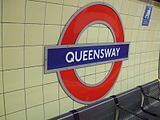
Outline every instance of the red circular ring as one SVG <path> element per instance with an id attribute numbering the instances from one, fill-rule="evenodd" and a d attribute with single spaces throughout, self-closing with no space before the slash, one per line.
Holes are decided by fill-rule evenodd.
<path id="1" fill-rule="evenodd" d="M 84 28 L 91 23 L 98 21 L 101 21 L 109 25 L 113 32 L 115 36 L 115 41 L 118 42 L 124 42 L 124 36 L 123 27 L 120 19 L 118 14 L 110 5 L 102 3 L 93 3 L 88 5 L 81 9 L 73 15 L 64 30 L 60 40 L 60 45 L 72 45 L 76 43 L 78 37 Z M 81 82 L 80 81 L 75 72 L 74 69 L 71 69 L 58 71 L 58 76 L 59 74 L 61 84 L 69 96 L 75 100 L 81 103 L 86 103 L 88 104 L 96 101 L 105 96 L 107 92 L 111 89 L 115 82 L 119 74 L 122 62 L 123 61 L 117 61 L 119 62 L 114 62 L 111 71 L 106 79 L 100 84 L 96 86 L 87 86 Z"/>

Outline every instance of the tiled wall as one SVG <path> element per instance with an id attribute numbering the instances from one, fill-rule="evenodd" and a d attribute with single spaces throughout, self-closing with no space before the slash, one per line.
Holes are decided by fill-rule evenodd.
<path id="1" fill-rule="evenodd" d="M 1 17 L 0 32 L 0 103 L 0 120 L 44 120 L 56 116 L 73 109 L 84 106 L 71 100 L 63 91 L 58 81 L 56 73 L 48 74 L 44 74 L 44 45 L 56 45 L 58 41 L 61 32 L 65 24 L 72 14 L 81 7 L 96 0 L 0 0 L 1 9 L 0 10 Z M 130 49 L 129 60 L 124 62 L 118 79 L 113 88 L 107 96 L 118 93 L 158 78 L 158 64 L 160 44 L 160 10 L 158 6 L 153 6 L 153 11 L 150 25 L 146 27 L 141 26 L 141 23 L 145 7 L 148 3 L 142 2 L 139 0 L 98 0 L 112 4 L 120 14 L 125 31 L 125 40 L 130 43 Z M 80 38 L 78 43 L 93 43 L 114 41 L 110 30 L 101 25 L 93 25 L 84 32 Z M 99 82 L 104 78 L 110 68 L 112 63 L 100 65 L 77 69 L 79 75 L 83 81 L 89 84 L 93 84 Z"/>

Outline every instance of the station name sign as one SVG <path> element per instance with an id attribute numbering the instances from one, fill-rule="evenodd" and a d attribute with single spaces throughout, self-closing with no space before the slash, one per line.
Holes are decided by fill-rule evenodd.
<path id="1" fill-rule="evenodd" d="M 64 27 L 60 36 L 57 46 L 45 46 L 45 73 L 56 72 L 60 84 L 63 89 L 68 96 L 75 101 L 84 104 L 90 104 L 100 100 L 101 99 L 106 96 L 106 95 L 111 89 L 115 83 L 119 75 L 122 66 L 123 60 L 128 59 L 129 49 L 129 43 L 126 43 L 124 37 L 124 31 L 122 23 L 118 12 L 110 5 L 104 2 L 94 2 L 86 5 L 82 7 L 73 14 Z M 77 44 L 78 39 L 83 31 L 89 27 L 95 24 L 101 24 L 107 27 L 105 28 L 110 29 L 114 37 L 114 41 L 111 43 L 107 43 L 87 44 L 89 43 L 83 44 Z M 81 77 L 77 74 L 76 68 L 87 67 L 92 65 L 96 65 L 101 64 L 112 62 L 112 66 L 108 73 L 107 70 L 103 80 L 96 84 L 89 84 L 82 82 Z M 89 81 L 86 78 L 85 81 Z"/>
<path id="2" fill-rule="evenodd" d="M 60 69 L 61 70 L 69 68 L 74 68 L 86 66 L 94 64 L 107 63 L 105 62 L 119 61 L 124 60 L 128 58 L 128 54 L 129 44 L 127 43 L 113 43 L 111 44 L 107 44 L 89 45 L 82 45 L 66 46 L 66 45 L 58 47 L 48 47 L 50 46 L 45 47 L 46 58 L 45 61 L 46 61 L 45 66 L 46 66 L 45 71 L 46 73 L 49 72 L 55 71 Z"/>

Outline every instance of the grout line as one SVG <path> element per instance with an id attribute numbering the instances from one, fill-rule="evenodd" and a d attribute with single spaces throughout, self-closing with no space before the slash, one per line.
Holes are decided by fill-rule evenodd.
<path id="1" fill-rule="evenodd" d="M 155 32 L 153 31 L 158 32 L 160 31 L 158 28 L 158 30 L 156 29 L 152 29 L 150 28 L 146 29 L 139 27 L 142 25 L 140 24 L 138 29 L 134 28 L 129 28 L 125 27 L 127 28 L 124 27 L 125 30 L 137 30 L 146 31 L 150 31 Z M 44 25 L 43 23 L 28 23 L 24 22 L 26 23 L 18 22 L 2 22 L 0 23 L 9 24 L 24 24 L 37 25 Z M 65 26 L 65 24 L 51 24 L 45 23 L 45 25 L 55 25 L 60 26 Z M 98 26 L 94 26 L 92 27 L 96 27 Z M 103 26 L 102 28 L 104 28 Z M 157 19 L 157 21 L 158 21 L 158 20 Z"/>
<path id="2" fill-rule="evenodd" d="M 130 44 L 143 43 L 153 43 L 153 41 L 150 41 L 146 40 L 144 41 L 139 42 L 137 41 L 125 41 L 128 42 L 133 42 Z M 27 47 L 43 47 L 43 44 L 39 45 L 41 44 L 36 44 L 34 45 L 25 45 Z M 4 46 L 0 47 L 0 48 L 4 48 L 13 47 L 11 48 L 18 47 L 24 47 L 24 45 L 18 45 L 16 46 Z M 156 43 L 160 43 L 157 38 L 157 41 L 154 41 L 154 45 Z M 55 46 L 57 44 L 49 44 Z M 157 51 L 156 49 L 155 51 Z M 145 51 L 144 53 L 146 53 Z M 102 41 L 102 43 L 103 43 L 103 42 Z M 105 41 L 105 43 L 106 43 L 106 42 Z M 44 46 L 45 46 L 45 45 L 44 44 Z M 153 51 L 152 50 L 152 52 L 153 52 Z"/>
<path id="3" fill-rule="evenodd" d="M 148 41 L 144 40 L 146 41 L 137 42 L 131 41 L 126 41 L 129 42 L 133 42 L 130 44 L 143 43 L 153 43 L 153 41 Z M 20 47 L 24 47 L 24 45 L 20 45 L 16 46 L 4 46 L 0 47 L 1 48 L 11 48 Z M 25 47 L 43 47 L 42 43 L 41 45 L 36 44 L 38 45 L 34 44 L 36 45 L 25 45 Z M 154 52 L 156 51 L 157 53 L 157 50 L 152 50 L 154 51 L 141 52 L 140 53 Z M 154 41 L 154 44 L 159 43 L 158 39 L 157 41 Z M 49 44 L 55 46 L 57 44 Z M 45 45 L 44 44 L 44 46 L 45 46 Z M 133 54 L 133 53 L 132 52 L 132 54 Z"/>
<path id="4" fill-rule="evenodd" d="M 3 104 L 4 110 L 4 114 L 5 120 L 7 119 L 6 116 L 6 104 L 4 90 L 4 72 L 3 67 L 4 69 L 3 60 L 3 48 L 1 50 L 1 54 L 2 58 L 0 58 L 1 59 L 2 69 L 2 83 L 3 87 L 2 85 L 3 89 L 3 94 L 2 92 L 3 96 L 3 100 L 4 106 Z M 0 24 L 2 24 L 1 27 L 1 45 L 3 46 L 3 23 Z M 1 21 L 3 21 L 3 2 L 5 1 L 2 0 L 1 3 Z"/>
<path id="5" fill-rule="evenodd" d="M 3 117 L 5 118 L 5 115 L 0 115 L 0 118 Z"/>
<path id="6" fill-rule="evenodd" d="M 55 81 L 55 82 L 46 83 L 42 85 L 36 85 L 28 87 L 17 89 L 9 91 L 3 92 L 5 93 L 4 94 L 13 93 L 11 92 L 21 91 L 25 89 L 26 90 L 37 87 L 43 87 L 41 86 L 45 85 L 43 86 L 56 83 L 59 81 Z M 4 93 L 1 93 L 0 94 L 0 95 L 3 94 Z"/>
<path id="7" fill-rule="evenodd" d="M 43 104 L 39 104 L 37 105 L 36 105 L 29 107 L 26 109 L 22 109 L 12 112 L 6 114 L 5 117 L 7 115 L 13 114 L 21 111 L 27 111 L 25 110 L 29 109 L 40 106 Z M 0 117 L 5 116 L 4 115 L 3 115 L 1 116 Z"/>
<path id="8" fill-rule="evenodd" d="M 95 64 L 95 84 L 99 83 L 100 82 L 99 79 L 97 83 L 97 68 L 96 70 L 97 64 Z M 99 23 L 98 28 L 97 41 L 98 44 L 99 42 L 100 30 L 100 25 Z M 106 65 L 105 63 L 104 65 Z"/>
<path id="9" fill-rule="evenodd" d="M 31 66 L 23 67 L 17 68 L 5 69 L 2 71 L 9 71 L 22 69 L 27 68 L 31 68 L 35 67 L 33 68 L 38 67 L 43 67 L 43 65 L 35 65 Z"/>
<path id="10" fill-rule="evenodd" d="M 43 101 L 43 110 L 44 120 L 45 120 L 46 116 L 45 111 L 45 104 L 44 106 L 45 101 L 44 88 L 44 84 L 45 86 L 44 81 L 44 68 L 43 66 L 42 75 L 42 87 Z M 43 31 L 43 47 L 45 43 L 45 24 L 46 20 L 47 8 L 47 2 L 45 2 L 45 11 L 44 18 Z M 43 59 L 42 57 L 43 65 L 45 61 L 44 62 L 44 57 Z M 45 53 L 43 51 L 43 57 Z"/>
<path id="11" fill-rule="evenodd" d="M 63 4 L 51 2 L 47 1 L 43 1 L 31 0 L 27 0 L 29 1 L 42 3 L 53 4 L 66 6 L 73 7 L 78 7 L 78 6 L 66 4 L 65 5 L 63 1 L 62 3 Z"/>
<path id="12" fill-rule="evenodd" d="M 23 52 L 23 56 L 24 62 L 23 60 L 24 64 L 24 92 L 25 106 L 25 110 L 26 120 L 28 120 L 27 109 L 27 100 L 26 87 L 26 79 L 25 75 L 26 77 L 25 70 L 26 70 L 25 67 L 25 51 L 26 37 L 25 39 L 26 35 L 26 24 L 24 24 L 24 44 L 23 49 L 24 51 Z M 26 22 L 26 18 L 27 6 L 27 0 L 25 0 L 25 9 L 24 13 L 25 17 L 24 19 L 24 23 Z"/>
<path id="13" fill-rule="evenodd" d="M 33 25 L 39 25 L 43 26 L 44 25 L 44 23 L 37 23 L 25 22 L 26 23 L 20 22 L 2 22 L 0 23 L 9 24 L 20 24 Z M 46 25 L 55 25 L 60 26 L 60 24 L 51 24 L 45 23 L 45 26 Z"/>
<path id="14" fill-rule="evenodd" d="M 62 8 L 61 15 L 60 28 L 60 37 L 61 35 L 63 30 L 65 26 L 64 24 L 64 26 L 62 25 L 63 21 L 63 17 L 64 7 L 64 0 L 62 2 L 62 6 L 61 10 Z M 58 82 L 58 98 L 60 99 L 60 87 L 61 87 L 59 81 Z M 60 100 L 59 100 L 58 99 L 59 107 L 58 105 L 59 109 L 59 114 L 57 115 L 60 115 L 61 111 L 60 109 L 61 105 L 60 104 Z M 62 30 L 62 28 L 63 28 L 63 29 Z M 58 76 L 57 75 L 57 77 L 58 77 Z"/>
<path id="15" fill-rule="evenodd" d="M 38 45 L 23 45 L 11 46 L 3 46 L 0 48 L 11 48 L 24 47 L 42 47 L 44 45 L 40 45 L 36 44 Z M 54 45 L 54 44 L 53 43 L 53 45 Z"/>

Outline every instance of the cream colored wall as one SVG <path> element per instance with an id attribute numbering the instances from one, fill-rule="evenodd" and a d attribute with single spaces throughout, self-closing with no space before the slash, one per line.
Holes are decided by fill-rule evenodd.
<path id="1" fill-rule="evenodd" d="M 56 45 L 58 41 L 61 31 L 66 22 L 72 14 L 81 7 L 96 0 L 0 0 L 1 7 L 0 12 L 1 16 L 0 33 L 1 38 L 0 45 L 0 120 L 44 120 L 61 114 L 73 109 L 84 106 L 73 101 L 65 94 L 60 86 L 56 73 L 48 74 L 44 74 L 44 45 Z M 98 0 L 112 4 L 120 14 L 125 31 L 125 40 L 130 43 L 130 47 L 129 60 L 124 62 L 118 79 L 113 88 L 107 96 L 118 93 L 158 78 L 158 63 L 160 44 L 160 9 L 154 5 L 150 26 L 146 27 L 142 27 L 141 24 L 145 7 L 147 3 L 136 0 Z M 82 35 L 78 43 L 93 43 L 113 41 L 110 31 L 102 25 L 94 25 L 87 29 Z M 99 80 L 102 80 L 108 70 L 109 70 L 111 64 L 99 65 L 85 68 L 77 69 L 79 75 L 86 83 L 95 83 Z"/>

